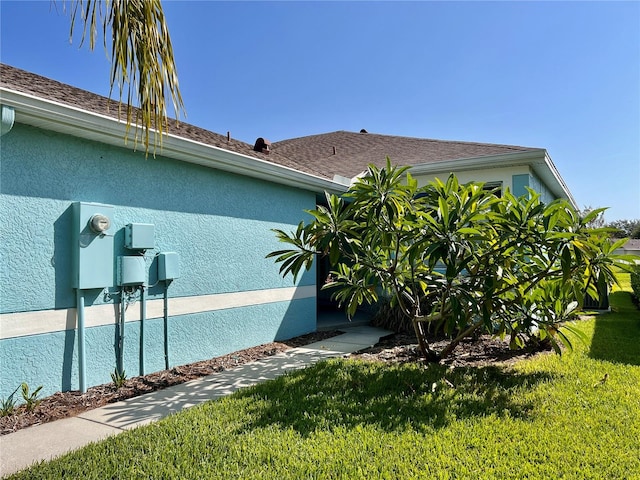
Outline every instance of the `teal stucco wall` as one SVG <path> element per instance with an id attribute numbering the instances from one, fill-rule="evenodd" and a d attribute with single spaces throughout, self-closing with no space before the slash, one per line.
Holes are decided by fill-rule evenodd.
<path id="1" fill-rule="evenodd" d="M 531 173 L 532 174 L 520 174 L 512 176 L 513 194 L 517 197 L 527 195 L 526 187 L 528 187 L 540 194 L 541 201 L 545 203 L 549 203 L 556 199 L 552 192 L 548 188 L 535 174 Z"/>
<path id="2" fill-rule="evenodd" d="M 179 314 L 172 314 L 170 306 L 170 356 L 172 365 L 184 364 L 279 339 L 285 339 L 316 330 L 315 296 L 309 294 L 293 300 L 270 301 L 268 296 L 285 288 L 315 286 L 315 272 L 308 272 L 294 285 L 290 277 L 283 279 L 272 259 L 265 259 L 267 253 L 280 247 L 271 228 L 290 230 L 303 218 L 303 210 L 315 208 L 315 193 L 200 166 L 135 152 L 18 124 L 1 139 L 0 216 L 0 370 L 0 396 L 6 396 L 23 380 L 33 387 L 43 385 L 43 395 L 78 388 L 77 337 L 74 328 L 76 297 L 72 284 L 72 203 L 78 201 L 113 205 L 114 256 L 132 254 L 124 248 L 124 226 L 129 223 L 150 223 L 155 225 L 155 249 L 145 254 L 149 286 L 147 297 L 150 302 L 162 300 L 165 284 L 157 282 L 155 253 L 165 250 L 179 253 L 181 275 L 168 286 L 169 300 L 181 298 L 196 305 L 202 297 L 238 293 L 240 300 L 229 306 L 207 310 L 206 306 L 183 307 Z M 108 382 L 115 365 L 115 328 L 119 290 L 114 285 L 106 289 L 86 290 L 86 315 L 89 319 L 99 306 L 112 305 L 113 321 L 87 328 L 87 386 Z M 144 330 L 145 372 L 164 369 L 162 318 L 147 319 Z M 130 377 L 138 374 L 140 361 L 140 321 L 126 322 L 125 369 Z M 62 311 L 70 318 L 64 328 L 53 328 L 39 334 L 37 324 Z M 14 327 L 23 317 L 25 332 L 15 336 L 6 333 L 9 319 Z"/>

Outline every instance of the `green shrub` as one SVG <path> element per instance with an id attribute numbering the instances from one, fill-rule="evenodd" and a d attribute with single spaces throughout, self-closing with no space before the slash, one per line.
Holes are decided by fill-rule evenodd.
<path id="1" fill-rule="evenodd" d="M 41 399 L 39 399 L 40 392 L 43 387 L 42 384 L 33 391 L 31 391 L 27 383 L 23 382 L 21 385 L 21 392 L 25 403 L 25 407 L 27 412 L 33 412 L 37 406 L 41 403 Z"/>
<path id="2" fill-rule="evenodd" d="M 308 223 L 301 222 L 295 231 L 274 230 L 278 238 L 287 247 L 267 254 L 280 264 L 280 272 L 295 278 L 305 269 L 309 269 L 316 257 L 328 259 L 332 281 L 323 287 L 332 289 L 334 299 L 352 316 L 362 305 L 375 305 L 384 296 L 391 299 L 388 307 L 381 308 L 375 324 L 398 331 L 407 331 L 409 319 L 425 360 L 437 362 L 446 357 L 465 338 L 471 338 L 483 332 L 509 336 L 513 348 L 525 346 L 528 336 L 534 331 L 541 341 L 547 339 L 558 353 L 562 351 L 558 342 L 570 348 L 571 323 L 585 295 L 598 299 L 598 287 L 613 283 L 614 267 L 621 261 L 613 253 L 625 240 L 613 243 L 599 230 L 588 227 L 604 209 L 592 210 L 583 218 L 567 201 L 559 200 L 545 204 L 533 189 L 519 199 L 507 190 L 498 198 L 479 184 L 461 184 L 453 174 L 444 183 L 438 179 L 423 187 L 402 167 L 393 167 L 388 157 L 385 169 L 370 165 L 365 176 L 358 179 L 342 197 L 327 194 L 326 204 L 308 212 L 314 219 Z M 451 339 L 445 345 L 432 348 L 428 334 L 441 331 Z M 585 291 L 584 279 L 598 279 L 598 283 L 589 282 Z"/>
<path id="3" fill-rule="evenodd" d="M 634 296 L 635 296 L 636 300 L 640 300 L 640 266 L 635 268 L 637 269 L 636 270 L 630 274 L 630 279 L 632 291 Z M 637 301 L 636 304 L 638 303 Z"/>
<path id="4" fill-rule="evenodd" d="M 123 387 L 127 379 L 127 376 L 125 371 L 119 372 L 117 368 L 116 368 L 112 374 L 111 372 L 111 378 L 116 388 L 116 390 L 118 390 Z"/>
<path id="5" fill-rule="evenodd" d="M 8 416 L 12 414 L 15 410 L 16 402 L 14 396 L 20 387 L 17 387 L 10 396 L 5 399 L 4 397 L 0 398 L 0 417 Z"/>

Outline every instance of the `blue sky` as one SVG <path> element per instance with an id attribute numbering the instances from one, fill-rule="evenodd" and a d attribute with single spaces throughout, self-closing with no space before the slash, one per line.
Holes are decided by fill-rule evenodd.
<path id="1" fill-rule="evenodd" d="M 251 143 L 261 136 L 272 141 L 339 130 L 360 131 L 428 138 L 507 144 L 546 148 L 580 206 L 610 207 L 605 220 L 640 218 L 640 2 L 455 2 L 225 2 L 165 0 L 164 7 L 173 42 L 188 122 Z M 69 18 L 64 12 L 65 1 L 0 1 L 1 36 L 0 61 L 100 94 L 108 94 L 109 63 L 101 43 L 94 52 L 79 47 L 79 34 L 69 44 Z"/>

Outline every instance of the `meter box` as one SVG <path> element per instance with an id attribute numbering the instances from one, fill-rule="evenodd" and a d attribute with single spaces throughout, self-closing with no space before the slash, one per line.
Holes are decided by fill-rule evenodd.
<path id="1" fill-rule="evenodd" d="M 158 255 L 158 280 L 163 281 L 172 280 L 180 277 L 179 253 L 173 252 L 163 252 Z"/>
<path id="2" fill-rule="evenodd" d="M 118 286 L 133 286 L 146 284 L 146 264 L 143 256 L 118 256 Z"/>
<path id="3" fill-rule="evenodd" d="M 72 287 L 79 289 L 96 289 L 114 286 L 114 247 L 113 226 L 114 206 L 85 202 L 73 202 L 72 207 Z"/>
<path id="4" fill-rule="evenodd" d="M 145 250 L 154 248 L 154 224 L 131 223 L 125 226 L 125 247 L 134 250 Z"/>

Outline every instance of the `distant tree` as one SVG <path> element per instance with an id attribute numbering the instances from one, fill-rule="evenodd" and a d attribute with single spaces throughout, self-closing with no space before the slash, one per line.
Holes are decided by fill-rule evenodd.
<path id="1" fill-rule="evenodd" d="M 527 196 L 516 198 L 507 190 L 500 198 L 484 191 L 481 184 L 460 185 L 453 174 L 444 184 L 440 179 L 420 189 L 405 168 L 392 167 L 388 158 L 386 168 L 368 167 L 368 174 L 350 187 L 344 199 L 327 194 L 327 205 L 308 212 L 314 218 L 308 223 L 301 222 L 293 233 L 275 230 L 277 237 L 290 247 L 269 254 L 280 266 L 280 273 L 296 276 L 319 256 L 327 258 L 332 266 L 332 282 L 324 286 L 333 289 L 335 297 L 351 316 L 362 303 L 372 304 L 385 297 L 399 307 L 413 325 L 422 352 L 426 359 L 436 361 L 446 356 L 465 338 L 482 331 L 509 337 L 513 348 L 521 346 L 533 335 L 542 340 L 547 339 L 560 351 L 558 342 L 571 345 L 566 331 L 580 332 L 567 324 L 582 303 L 585 293 L 597 300 L 600 283 L 615 283 L 614 266 L 628 267 L 613 252 L 620 242 L 611 243 L 602 231 L 588 226 L 604 209 L 596 209 L 583 217 L 565 200 L 557 200 L 545 206 L 534 191 L 529 190 Z M 451 340 L 441 351 L 435 351 L 429 343 L 427 332 L 445 331 Z"/>
<path id="2" fill-rule="evenodd" d="M 604 211 L 603 209 L 599 209 L 602 210 L 596 216 L 592 218 L 587 226 L 590 228 L 601 228 L 605 226 Z M 580 212 L 581 217 L 586 217 L 592 212 L 596 209 L 591 206 L 585 206 Z"/>
<path id="3" fill-rule="evenodd" d="M 177 117 L 185 110 L 179 88 L 171 41 L 160 0 L 70 0 L 71 23 L 70 36 L 72 40 L 76 22 L 80 22 L 82 30 L 81 46 L 88 36 L 90 50 L 94 48 L 99 26 L 103 33 L 105 50 L 109 52 L 108 43 L 110 47 L 111 70 L 110 81 L 111 93 L 115 85 L 118 84 L 120 104 L 126 103 L 126 113 L 127 131 L 134 124 L 142 130 L 142 141 L 148 154 L 151 132 L 154 128 L 158 133 L 154 138 L 154 150 L 162 141 L 162 135 L 167 129 L 167 101 L 170 99 Z M 139 138 L 136 132 L 136 143 Z M 134 108 L 136 101 L 138 108 Z"/>
<path id="4" fill-rule="evenodd" d="M 623 219 L 621 220 L 616 220 L 608 223 L 607 227 L 617 230 L 616 231 L 613 236 L 621 238 L 623 237 L 634 238 L 640 238 L 640 219 L 632 220 Z"/>

